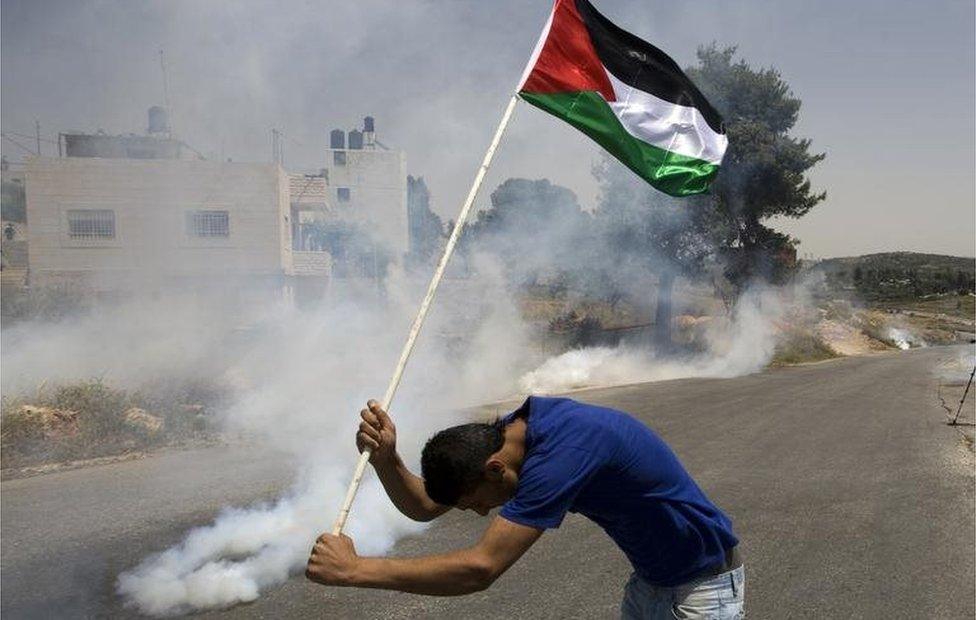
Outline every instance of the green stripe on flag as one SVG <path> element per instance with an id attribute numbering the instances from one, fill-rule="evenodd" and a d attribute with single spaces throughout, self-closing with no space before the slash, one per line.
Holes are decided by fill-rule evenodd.
<path id="1" fill-rule="evenodd" d="M 676 153 L 642 142 L 627 132 L 604 98 L 599 93 L 588 91 L 543 94 L 526 92 L 518 93 L 525 101 L 562 119 L 585 133 L 620 161 L 656 188 L 670 195 L 679 197 L 704 193 L 719 169 L 718 165 Z"/>

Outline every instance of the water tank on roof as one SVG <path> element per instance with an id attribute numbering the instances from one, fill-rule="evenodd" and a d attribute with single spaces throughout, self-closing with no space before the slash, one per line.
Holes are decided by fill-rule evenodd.
<path id="1" fill-rule="evenodd" d="M 335 129 L 330 132 L 330 149 L 345 149 L 345 132 L 340 129 Z"/>
<path id="2" fill-rule="evenodd" d="M 363 132 L 354 129 L 354 130 L 349 131 L 348 135 L 349 145 L 349 149 L 354 150 L 358 150 L 363 148 Z"/>
<path id="3" fill-rule="evenodd" d="M 364 132 L 371 133 L 375 132 L 375 121 L 374 117 L 370 116 L 366 116 L 364 119 Z"/>
<path id="4" fill-rule="evenodd" d="M 167 111 L 161 106 L 151 106 L 148 111 L 148 133 L 152 134 L 165 133 L 169 132 L 168 123 Z"/>

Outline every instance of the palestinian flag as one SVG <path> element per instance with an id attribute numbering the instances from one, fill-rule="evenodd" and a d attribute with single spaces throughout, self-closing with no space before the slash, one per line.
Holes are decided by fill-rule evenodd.
<path id="1" fill-rule="evenodd" d="M 518 90 L 522 99 L 562 119 L 588 135 L 615 157 L 656 188 L 673 196 L 684 196 L 705 192 L 718 170 L 728 143 L 720 116 L 674 61 L 654 46 L 619 28 L 595 10 L 588 0 L 557 0 L 526 69 Z"/>

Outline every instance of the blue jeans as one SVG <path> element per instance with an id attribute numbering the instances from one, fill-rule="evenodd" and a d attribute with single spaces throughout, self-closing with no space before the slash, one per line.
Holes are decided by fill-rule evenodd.
<path id="1" fill-rule="evenodd" d="M 695 619 L 700 620 L 732 620 L 744 618 L 744 570 L 741 566 L 733 570 L 713 577 L 695 580 L 675 587 L 662 587 L 651 585 L 633 573 L 626 586 L 621 609 L 621 620 Z"/>

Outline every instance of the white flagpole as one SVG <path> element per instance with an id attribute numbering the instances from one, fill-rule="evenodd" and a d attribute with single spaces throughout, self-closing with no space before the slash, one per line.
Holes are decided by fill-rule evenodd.
<path id="1" fill-rule="evenodd" d="M 513 94 L 507 106 L 457 219 L 435 271 L 400 355 L 398 362 L 381 403 L 384 410 L 388 411 L 411 353 L 451 256 L 459 239 L 469 213 L 504 132 L 511 118 L 518 99 L 517 94 Z M 367 449 L 361 453 L 343 503 L 332 530 L 332 535 L 339 535 L 343 529 L 369 460 L 371 451 Z"/>

